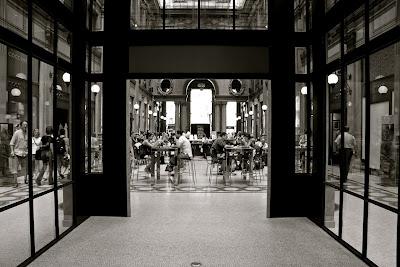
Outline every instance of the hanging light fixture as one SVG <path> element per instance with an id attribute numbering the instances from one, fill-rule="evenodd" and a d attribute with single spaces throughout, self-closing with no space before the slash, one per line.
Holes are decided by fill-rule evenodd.
<path id="1" fill-rule="evenodd" d="M 137 103 L 135 103 L 133 107 L 134 107 L 135 110 L 139 110 L 139 104 Z"/>
<path id="2" fill-rule="evenodd" d="M 334 73 L 333 73 L 329 75 L 328 78 L 328 84 L 333 85 L 337 84 L 339 80 L 338 75 Z"/>
<path id="3" fill-rule="evenodd" d="M 69 84 L 71 80 L 70 75 L 68 72 L 65 72 L 62 77 L 63 81 L 68 84 L 68 82 Z"/>
<path id="4" fill-rule="evenodd" d="M 388 92 L 388 88 L 384 85 L 382 85 L 378 88 L 378 92 L 381 94 L 386 94 Z"/>
<path id="5" fill-rule="evenodd" d="M 268 109 L 267 105 L 263 104 L 265 105 L 262 105 L 262 110 L 265 111 Z"/>
<path id="6" fill-rule="evenodd" d="M 21 95 L 21 90 L 18 88 L 13 88 L 11 91 L 11 95 L 15 97 L 17 97 Z"/>
<path id="7" fill-rule="evenodd" d="M 305 86 L 301 88 L 301 94 L 303 95 L 307 95 L 308 91 L 308 90 L 307 86 Z"/>
<path id="8" fill-rule="evenodd" d="M 249 115 L 252 116 L 253 116 L 254 112 L 251 110 L 250 112 L 249 110 Z"/>
<path id="9" fill-rule="evenodd" d="M 100 86 L 97 84 L 93 84 L 91 87 L 91 92 L 95 94 L 99 93 L 100 91 Z"/>

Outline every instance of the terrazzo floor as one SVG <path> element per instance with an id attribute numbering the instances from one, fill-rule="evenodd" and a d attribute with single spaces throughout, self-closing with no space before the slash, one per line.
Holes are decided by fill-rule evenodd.
<path id="1" fill-rule="evenodd" d="M 135 192 L 131 194 L 132 204 L 132 217 L 127 218 L 111 217 L 91 217 L 54 246 L 33 262 L 30 266 L 44 267 L 49 266 L 191 266 L 191 262 L 201 262 L 203 266 L 363 266 L 367 266 L 322 230 L 305 218 L 288 218 L 266 219 L 266 194 L 242 193 L 219 194 L 209 193 L 197 194 L 187 193 L 173 194 L 175 193 L 153 194 Z"/>

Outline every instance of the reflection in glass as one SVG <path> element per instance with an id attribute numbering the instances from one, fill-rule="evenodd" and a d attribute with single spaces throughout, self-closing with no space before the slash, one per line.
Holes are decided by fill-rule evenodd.
<path id="1" fill-rule="evenodd" d="M 0 64 L 2 65 L 0 69 L 0 167 L 0 186 L 2 190 L 0 192 L 0 206 L 4 206 L 18 201 L 28 197 L 27 190 L 27 183 L 28 143 L 27 125 L 26 121 L 28 117 L 27 110 L 27 56 L 16 50 L 0 44 Z M 17 196 L 11 195 L 21 190 L 27 191 Z"/>
<path id="2" fill-rule="evenodd" d="M 58 34 L 58 42 L 57 46 L 58 50 L 58 57 L 59 57 L 69 62 L 71 62 L 71 49 L 72 37 L 72 33 L 59 23 Z"/>
<path id="3" fill-rule="evenodd" d="M 364 13 L 364 9 L 365 8 L 361 7 L 352 14 L 345 19 L 345 27 L 344 32 L 345 40 L 344 49 L 345 53 L 349 52 L 359 47 L 365 43 L 365 34 Z"/>
<path id="4" fill-rule="evenodd" d="M 33 43 L 38 45 L 50 52 L 53 53 L 54 37 L 54 22 L 52 18 L 48 14 L 38 7 L 39 6 L 33 5 L 33 26 L 32 24 L 33 31 Z"/>
<path id="5" fill-rule="evenodd" d="M 43 247 L 52 241 L 55 237 L 55 226 L 54 193 L 50 192 L 45 195 L 40 197 L 33 200 L 34 215 L 35 247 L 36 251 L 40 250 Z"/>
<path id="6" fill-rule="evenodd" d="M 91 62 L 91 73 L 102 73 L 103 71 L 103 47 L 101 46 L 97 47 L 92 47 Z"/>
<path id="7" fill-rule="evenodd" d="M 73 222 L 73 200 L 72 196 L 73 192 L 72 185 L 68 185 L 68 186 L 62 188 L 58 190 L 58 202 L 59 232 L 60 234 L 72 226 Z"/>
<path id="8" fill-rule="evenodd" d="M 354 192 L 361 195 L 364 195 L 364 177 L 365 145 L 365 116 L 364 67 L 364 61 L 361 60 L 347 66 L 346 81 L 344 92 L 345 101 L 346 105 L 344 106 L 345 118 L 343 125 L 348 127 L 350 131 L 344 133 L 344 150 L 341 150 L 341 136 L 337 137 L 334 143 L 337 149 L 343 153 L 344 160 L 341 164 L 344 177 L 345 187 Z"/>
<path id="9" fill-rule="evenodd" d="M 57 137 L 55 141 L 55 156 L 57 164 L 57 178 L 63 182 L 71 179 L 70 173 L 71 153 L 70 149 L 71 145 L 71 76 L 69 73 L 62 70 L 59 70 L 57 78 L 57 83 L 62 89 L 57 91 L 56 118 L 57 119 L 56 126 Z"/>
<path id="10" fill-rule="evenodd" d="M 268 6 L 268 0 L 236 0 L 235 3 L 236 8 L 235 12 L 236 14 L 235 27 L 236 29 L 257 30 L 268 30 L 268 12 L 267 14 Z"/>
<path id="11" fill-rule="evenodd" d="M 0 262 L 2 266 L 17 266 L 30 256 L 30 237 L 29 214 L 29 203 L 24 203 L 0 213 L 0 220 L 1 224 L 0 231 L 0 248 L 1 246 L 0 255 Z"/>
<path id="12" fill-rule="evenodd" d="M 200 29 L 233 29 L 233 4 L 229 1 L 200 1 Z M 248 20 L 250 14 L 246 11 L 247 18 Z M 243 25 L 247 22 L 243 21 Z M 244 6 L 240 7 L 244 9 Z"/>
<path id="13" fill-rule="evenodd" d="M 330 10 L 336 3 L 340 1 L 341 0 L 325 0 L 325 10 L 326 12 Z"/>
<path id="14" fill-rule="evenodd" d="M 27 5 L 25 0 L 10 0 L 6 1 L 2 0 L 0 6 L 0 26 L 4 27 L 25 38 L 27 38 L 28 32 L 28 16 Z"/>
<path id="15" fill-rule="evenodd" d="M 163 14 L 162 8 L 163 8 L 163 0 L 153 1 L 135 0 L 131 0 L 131 29 L 163 29 L 163 22 L 162 18 Z M 174 16 L 180 16 L 178 11 Z M 180 2 L 176 4 L 180 5 Z"/>
<path id="16" fill-rule="evenodd" d="M 369 14 L 370 18 L 369 30 L 370 34 L 370 39 L 372 39 L 399 25 L 398 22 L 399 11 L 398 10 L 399 0 L 370 0 L 370 10 Z"/>
<path id="17" fill-rule="evenodd" d="M 337 25 L 327 33 L 326 37 L 327 49 L 327 54 L 326 52 L 327 58 L 327 63 L 329 63 L 335 60 L 340 58 L 340 48 L 341 44 L 340 35 L 340 25 Z"/>
<path id="18" fill-rule="evenodd" d="M 367 252 L 367 258 L 369 259 L 379 266 L 396 266 L 396 256 L 397 218 L 397 214 L 372 204 L 369 204 L 368 207 L 369 211 L 368 220 Z"/>
<path id="19" fill-rule="evenodd" d="M 307 96 L 309 92 L 306 83 L 296 83 L 295 112 L 296 110 L 295 121 L 295 147 L 296 151 L 295 158 L 295 173 L 307 173 L 307 143 L 309 139 L 308 128 L 307 100 Z"/>
<path id="20" fill-rule="evenodd" d="M 33 81 L 32 85 L 33 91 L 32 120 L 33 138 L 32 136 L 33 172 L 34 186 L 39 188 L 33 191 L 36 194 L 44 190 L 51 188 L 54 183 L 53 174 L 54 169 L 53 168 L 54 154 L 52 141 L 53 127 L 53 94 L 54 90 L 53 83 L 54 68 L 50 65 L 34 58 L 32 63 L 33 67 Z M 56 90 L 60 90 L 61 86 L 56 86 Z"/>
<path id="21" fill-rule="evenodd" d="M 326 227 L 335 234 L 338 235 L 339 227 L 339 203 L 340 195 L 339 190 L 329 186 L 325 186 L 325 219 L 324 223 L 325 227 Z"/>
<path id="22" fill-rule="evenodd" d="M 165 29 L 198 29 L 198 1 L 179 1 L 165 0 Z M 162 0 L 157 0 L 160 1 Z"/>
<path id="23" fill-rule="evenodd" d="M 89 167 L 88 169 L 89 163 L 88 165 L 89 153 L 88 143 L 89 129 L 89 109 L 88 105 L 89 101 L 89 83 L 87 82 L 85 82 L 85 104 L 84 108 L 85 120 L 85 161 L 85 173 L 88 173 L 89 171 Z"/>
<path id="24" fill-rule="evenodd" d="M 296 74 L 307 74 L 307 48 L 305 47 L 295 47 L 295 68 Z"/>
<path id="25" fill-rule="evenodd" d="M 307 14 L 306 9 L 306 2 L 309 0 L 294 0 L 294 16 L 295 28 L 295 32 L 305 32 L 307 31 L 306 26 L 306 18 Z"/>
<path id="26" fill-rule="evenodd" d="M 102 125 L 103 119 L 103 84 L 100 82 L 96 83 L 92 83 L 90 88 L 91 100 L 91 146 L 91 172 L 103 172 L 102 155 L 102 151 L 103 123 Z"/>
<path id="27" fill-rule="evenodd" d="M 362 251 L 363 222 L 363 213 L 364 201 L 360 198 L 358 198 L 346 193 L 343 193 L 343 222 L 342 237 L 344 241 L 345 241 L 360 252 Z"/>
<path id="28" fill-rule="evenodd" d="M 93 0 L 92 14 L 91 18 L 92 24 L 92 31 L 103 31 L 104 29 L 104 0 Z"/>
<path id="29" fill-rule="evenodd" d="M 398 207 L 399 157 L 399 125 L 400 85 L 400 73 L 397 68 L 400 63 L 400 43 L 397 43 L 370 55 L 370 75 L 371 79 L 370 88 L 370 114 L 371 112 L 370 122 L 370 197 L 378 201 L 394 207 Z"/>
<path id="30" fill-rule="evenodd" d="M 338 80 L 339 80 L 338 71 L 335 71 L 326 78 L 328 82 L 327 87 L 328 92 L 327 97 L 326 113 L 328 117 L 327 120 L 328 124 L 326 126 L 327 135 L 326 154 L 327 161 L 326 170 L 326 181 L 338 183 L 339 182 L 340 174 L 339 164 L 340 162 L 340 156 L 338 148 L 335 144 L 335 141 L 340 134 L 341 124 L 341 86 Z"/>

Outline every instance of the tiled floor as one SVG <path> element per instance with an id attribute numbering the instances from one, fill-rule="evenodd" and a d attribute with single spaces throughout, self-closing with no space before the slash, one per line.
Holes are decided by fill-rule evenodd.
<path id="1" fill-rule="evenodd" d="M 336 266 L 367 266 L 361 261 L 310 221 L 303 218 L 266 219 L 266 194 L 239 193 L 223 194 L 204 193 L 200 194 L 185 193 L 177 194 L 153 194 L 134 192 L 131 194 L 132 206 L 132 218 L 92 217 L 85 222 L 37 259 L 30 265 L 40 267 L 55 266 L 191 266 L 191 262 L 201 262 L 203 266 Z"/>

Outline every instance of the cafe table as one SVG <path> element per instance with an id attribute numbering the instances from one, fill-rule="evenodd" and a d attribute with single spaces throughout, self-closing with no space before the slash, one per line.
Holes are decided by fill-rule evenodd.
<path id="1" fill-rule="evenodd" d="M 230 153 L 234 153 L 236 152 L 246 154 L 244 153 L 250 154 L 249 159 L 249 184 L 254 181 L 253 176 L 254 157 L 254 153 L 255 149 L 249 146 L 231 146 L 227 145 L 226 147 L 225 145 L 225 166 L 224 179 L 226 182 L 228 178 L 231 182 L 230 176 L 231 178 L 231 171 L 229 161 L 229 155 Z"/>
<path id="2" fill-rule="evenodd" d="M 174 152 L 174 155 L 177 156 L 179 152 L 179 148 L 175 146 L 158 146 L 152 148 L 152 162 L 156 165 L 156 169 L 153 165 L 151 176 L 155 178 L 155 184 L 157 180 L 160 180 L 160 164 L 161 166 L 160 159 L 163 152 Z M 180 181 L 180 164 L 178 156 L 177 158 L 177 169 L 178 181 Z"/>

